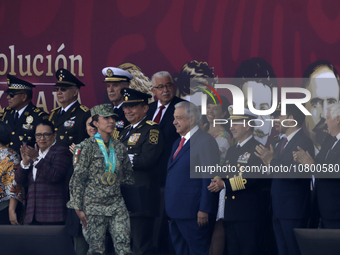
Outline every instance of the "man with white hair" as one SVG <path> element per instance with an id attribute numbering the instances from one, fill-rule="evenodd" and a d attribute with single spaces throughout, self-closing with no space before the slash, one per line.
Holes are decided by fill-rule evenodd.
<path id="1" fill-rule="evenodd" d="M 340 165 L 340 143 L 338 142 L 340 138 L 340 103 L 336 103 L 328 106 L 325 124 L 327 125 L 328 133 L 323 142 L 320 151 L 314 160 L 310 155 L 299 147 L 297 151 L 293 153 L 294 159 L 295 161 L 304 165 L 310 165 L 314 164 L 315 169 L 319 166 L 326 166 L 328 171 L 321 177 L 326 177 Z M 329 175 L 329 178 L 316 178 L 316 193 L 321 220 L 321 227 L 329 229 L 340 229 L 340 200 L 338 199 L 340 195 L 340 179 L 336 178 L 331 178 Z"/>
<path id="2" fill-rule="evenodd" d="M 165 142 L 164 151 L 163 151 L 159 165 L 159 179 L 161 190 L 161 194 L 162 202 L 160 203 L 161 209 L 160 207 L 161 215 L 156 220 L 154 237 L 155 245 L 164 250 L 171 249 L 166 247 L 168 236 L 168 226 L 164 211 L 164 190 L 167 168 L 167 163 L 170 156 L 173 143 L 175 141 L 180 137 L 176 130 L 175 126 L 173 124 L 174 119 L 173 115 L 175 110 L 175 104 L 184 100 L 175 96 L 175 86 L 169 72 L 165 71 L 156 72 L 152 77 L 152 88 L 151 90 L 155 97 L 157 97 L 157 101 L 152 102 L 149 106 L 147 114 L 148 119 L 158 123 L 164 137 Z"/>
<path id="3" fill-rule="evenodd" d="M 165 143 L 165 149 L 162 158 L 160 168 L 160 183 L 163 188 L 165 184 L 167 166 L 167 162 L 171 152 L 172 145 L 175 140 L 179 138 L 179 134 L 177 133 L 175 128 L 173 124 L 172 125 L 174 119 L 173 114 L 175 110 L 175 104 L 184 100 L 175 96 L 175 86 L 173 82 L 172 78 L 169 72 L 165 71 L 161 71 L 154 74 L 151 79 L 152 83 L 152 92 L 157 99 L 158 100 L 153 102 L 149 105 L 149 109 L 147 114 L 147 118 L 159 124 L 160 129 L 164 135 Z"/>
<path id="4" fill-rule="evenodd" d="M 195 254 L 208 255 L 213 227 L 215 223 L 216 217 L 218 197 L 216 193 L 210 192 L 207 188 L 210 183 L 210 179 L 201 178 L 205 176 L 196 176 L 196 178 L 190 178 L 195 172 L 195 166 L 216 166 L 219 161 L 219 151 L 218 146 L 214 138 L 209 134 L 199 129 L 198 124 L 201 117 L 197 106 L 189 102 L 184 101 L 176 104 L 174 115 L 174 125 L 181 138 L 178 138 L 173 145 L 171 156 L 168 162 L 168 166 L 165 189 L 165 206 L 166 212 L 169 217 L 169 228 L 172 241 L 176 254 L 184 255 Z"/>

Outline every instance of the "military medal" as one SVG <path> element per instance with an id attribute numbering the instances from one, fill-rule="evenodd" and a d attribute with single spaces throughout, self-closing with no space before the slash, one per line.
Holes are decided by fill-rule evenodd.
<path id="1" fill-rule="evenodd" d="M 101 177 L 101 181 L 104 185 L 108 185 L 108 176 L 111 174 L 107 172 L 105 172 Z"/>
<path id="2" fill-rule="evenodd" d="M 111 186 L 115 183 L 116 178 L 116 174 L 109 173 L 108 177 L 107 178 L 107 184 Z"/>
<path id="3" fill-rule="evenodd" d="M 23 128 L 27 130 L 31 130 L 33 129 L 33 125 L 30 124 L 33 122 L 33 117 L 31 115 L 26 118 L 26 123 L 28 124 L 23 124 Z"/>
<path id="4" fill-rule="evenodd" d="M 109 144 L 109 155 L 106 149 L 106 147 L 99 132 L 97 132 L 94 136 L 101 151 L 104 157 L 105 163 L 105 172 L 101 177 L 101 182 L 105 185 L 109 185 L 111 186 L 115 184 L 116 178 L 116 174 L 114 174 L 115 169 L 116 165 L 116 159 L 115 161 L 116 156 L 112 140 L 110 137 Z M 114 169 L 113 170 L 113 171 L 110 170 Z"/>
<path id="5" fill-rule="evenodd" d="M 30 124 L 33 122 L 33 117 L 31 115 L 27 117 L 26 120 L 27 123 Z"/>

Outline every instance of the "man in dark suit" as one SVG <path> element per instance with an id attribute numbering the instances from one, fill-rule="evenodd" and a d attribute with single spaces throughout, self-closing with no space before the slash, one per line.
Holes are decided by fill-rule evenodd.
<path id="1" fill-rule="evenodd" d="M 59 145 L 69 148 L 70 144 L 78 144 L 88 137 L 86 129 L 86 122 L 90 115 L 89 109 L 85 106 L 80 104 L 77 99 L 80 87 L 85 86 L 85 85 L 66 69 L 61 68 L 57 70 L 56 74 L 57 82 L 54 86 L 58 102 L 62 105 L 51 112 L 49 120 L 54 124 L 57 136 L 56 138 Z M 86 255 L 88 248 L 88 246 L 82 234 L 80 221 L 74 209 L 69 209 L 66 223 L 69 232 L 74 238 L 75 248 L 77 255 Z M 73 171 L 73 165 L 68 173 L 68 179 L 71 178 Z"/>
<path id="2" fill-rule="evenodd" d="M 34 134 L 36 126 L 38 123 L 45 119 L 48 119 L 48 114 L 38 108 L 32 104 L 31 99 L 32 101 L 33 92 L 32 90 L 35 85 L 23 80 L 17 78 L 13 76 L 8 74 L 7 79 L 8 89 L 4 92 L 7 93 L 8 107 L 4 111 L 2 119 L 5 123 L 9 125 L 12 131 L 12 135 L 11 142 L 9 147 L 16 151 L 20 156 L 20 146 L 24 144 L 34 147 L 35 142 L 36 142 Z"/>
<path id="3" fill-rule="evenodd" d="M 279 120 L 279 119 L 281 112 L 281 103 L 280 101 L 276 109 L 271 115 L 274 120 L 274 129 L 280 134 L 275 135 L 271 141 L 270 142 L 270 143 L 274 149 L 275 149 L 278 144 L 281 140 L 282 139 L 287 136 L 283 133 L 281 133 L 280 128 L 281 124 Z"/>
<path id="4" fill-rule="evenodd" d="M 159 127 L 162 131 L 165 143 L 164 148 L 159 165 L 159 182 L 161 189 L 160 216 L 156 218 L 155 226 L 154 241 L 160 252 L 165 252 L 170 249 L 168 240 L 169 238 L 168 223 L 165 216 L 164 201 L 164 190 L 168 160 L 170 156 L 173 143 L 175 141 L 180 137 L 173 124 L 174 119 L 173 115 L 175 108 L 175 104 L 183 100 L 175 96 L 175 87 L 171 75 L 166 71 L 161 71 L 154 74 L 151 79 L 152 85 L 152 91 L 157 100 L 151 103 L 147 114 L 147 118 L 159 124 Z"/>
<path id="5" fill-rule="evenodd" d="M 118 139 L 120 133 L 124 128 L 130 124 L 126 118 L 124 114 L 123 108 L 122 106 L 124 99 L 121 93 L 122 88 L 128 88 L 131 80 L 134 78 L 130 73 L 119 68 L 111 67 L 107 67 L 101 70 L 105 78 L 104 81 L 107 87 L 107 94 L 109 99 L 113 105 L 114 113 L 118 115 L 116 118 L 116 129 L 113 131 L 112 136 L 114 139 Z"/>
<path id="6" fill-rule="evenodd" d="M 311 205 L 310 195 L 311 191 L 310 187 L 311 179 L 295 178 L 287 173 L 282 173 L 279 177 L 272 180 L 271 194 L 272 196 L 273 222 L 273 227 L 278 248 L 279 255 L 290 254 L 295 255 L 299 255 L 300 251 L 293 231 L 294 228 L 307 228 Z M 275 149 L 270 145 L 270 151 L 261 145 L 256 147 L 259 156 L 265 165 L 269 165 L 276 167 L 287 166 L 288 168 L 293 167 L 297 167 L 297 163 L 294 161 L 293 152 L 298 150 L 298 146 L 308 151 L 310 155 L 314 156 L 314 147 L 310 138 L 306 136 L 301 127 L 305 119 L 305 116 L 296 105 L 286 105 L 286 115 L 281 115 L 279 119 L 281 123 L 285 123 L 280 128 L 281 133 L 286 133 L 286 138 L 282 139 Z M 278 177 L 276 174 L 274 177 Z"/>
<path id="7" fill-rule="evenodd" d="M 167 169 L 167 164 L 171 151 L 173 143 L 176 140 L 180 137 L 175 128 L 173 124 L 174 117 L 173 114 L 175 109 L 174 105 L 184 100 L 175 96 L 175 86 L 173 83 L 171 75 L 167 71 L 162 71 L 154 74 L 151 79 L 152 85 L 152 91 L 155 96 L 158 100 L 153 102 L 149 105 L 149 109 L 147 113 L 147 118 L 159 124 L 159 128 L 161 129 L 164 136 L 165 144 L 164 152 L 163 152 L 160 163 L 160 183 L 161 187 L 165 186 L 166 173 Z"/>
<path id="8" fill-rule="evenodd" d="M 256 178 L 248 178 L 249 174 L 241 172 L 247 167 L 260 166 L 263 161 L 254 154 L 256 146 L 261 145 L 253 136 L 254 128 L 248 125 L 248 121 L 259 118 L 247 109 L 244 109 L 245 115 L 233 115 L 233 106 L 229 106 L 230 118 L 231 125 L 230 130 L 237 143 L 229 148 L 226 157 L 226 167 L 237 169 L 237 174 L 228 173 L 227 178 L 222 180 L 221 178 L 214 178 L 209 188 L 213 193 L 226 188 L 225 199 L 224 221 L 226 241 L 225 245 L 229 254 L 262 254 L 260 248 L 261 240 L 264 230 L 264 216 L 267 208 L 266 199 L 264 188 L 266 183 L 264 179 Z"/>
<path id="9" fill-rule="evenodd" d="M 127 88 L 123 88 L 121 92 L 124 98 L 123 107 L 126 118 L 131 124 L 126 127 L 120 134 L 119 140 L 127 147 L 128 154 L 133 168 L 133 176 L 135 180 L 135 184 L 126 188 L 130 190 L 133 190 L 139 187 L 142 191 L 132 197 L 124 197 L 125 199 L 136 200 L 135 202 L 141 204 L 143 208 L 139 208 L 137 212 L 130 212 L 131 231 L 133 247 L 133 255 L 153 254 L 153 237 L 154 219 L 159 213 L 159 204 L 160 196 L 158 180 L 158 163 L 164 146 L 164 142 L 162 134 L 157 123 L 147 120 L 146 116 L 148 109 L 148 100 L 151 96 L 145 93 L 135 90 Z"/>
<path id="10" fill-rule="evenodd" d="M 53 124 L 47 120 L 43 120 L 36 128 L 35 135 L 38 144 L 33 147 L 25 145 L 20 148 L 22 159 L 20 166 L 15 173 L 15 180 L 19 186 L 28 186 L 26 215 L 24 220 L 25 224 L 46 225 L 60 225 L 65 223 L 67 211 L 66 204 L 68 200 L 68 188 L 67 173 L 72 165 L 72 155 L 67 148 L 61 146 L 56 143 L 56 135 Z"/>
<path id="11" fill-rule="evenodd" d="M 338 179 L 338 173 L 334 174 L 337 176 L 332 175 L 336 167 L 340 165 L 340 141 L 339 143 L 340 135 L 340 103 L 336 103 L 328 107 L 325 123 L 327 127 L 329 135 L 325 139 L 321 146 L 320 151 L 314 160 L 309 154 L 299 147 L 298 146 L 299 151 L 294 152 L 294 159 L 299 163 L 304 165 L 308 164 L 311 168 L 313 163 L 315 168 L 325 165 L 327 170 L 329 169 L 329 172 L 322 173 L 322 178 L 316 178 L 316 189 L 317 201 L 321 219 L 321 227 L 329 229 L 340 229 L 340 200 L 338 199 L 340 195 L 340 179 Z"/>
<path id="12" fill-rule="evenodd" d="M 175 141 L 168 163 L 168 169 L 165 188 L 165 206 L 166 212 L 169 217 L 169 228 L 172 241 L 176 254 L 186 255 L 187 254 L 209 254 L 211 236 L 216 217 L 217 207 L 217 197 L 215 193 L 210 192 L 207 188 L 210 183 L 210 179 L 198 178 L 189 178 L 195 171 L 195 166 L 216 166 L 219 161 L 219 150 L 215 139 L 210 135 L 204 132 L 197 127 L 200 119 L 200 114 L 198 108 L 193 104 L 185 101 L 175 104 L 174 123 L 177 132 L 182 136 Z"/>

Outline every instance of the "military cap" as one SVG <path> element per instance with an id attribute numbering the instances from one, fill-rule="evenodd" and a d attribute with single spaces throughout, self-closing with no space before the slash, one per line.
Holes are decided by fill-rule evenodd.
<path id="1" fill-rule="evenodd" d="M 91 117 L 98 115 L 104 117 L 110 117 L 108 116 L 118 117 L 118 115 L 114 113 L 113 108 L 111 104 L 100 104 L 102 105 L 97 105 L 92 108 L 91 109 Z"/>
<path id="2" fill-rule="evenodd" d="M 82 86 L 85 86 L 85 84 L 78 80 L 72 73 L 67 70 L 63 68 L 61 68 L 57 70 L 56 74 L 57 82 L 54 86 L 67 87 L 75 86 L 79 88 Z"/>
<path id="3" fill-rule="evenodd" d="M 275 110 L 271 115 L 272 116 L 277 116 L 281 115 L 281 102 L 279 102 L 276 109 Z"/>
<path id="4" fill-rule="evenodd" d="M 102 68 L 102 73 L 104 76 L 105 77 L 104 82 L 117 82 L 124 81 L 128 82 L 133 79 L 133 75 L 130 74 L 130 73 L 119 68 L 111 67 L 107 67 L 103 69 Z"/>
<path id="5" fill-rule="evenodd" d="M 32 91 L 32 88 L 36 86 L 28 82 L 15 77 L 9 74 L 7 74 L 7 80 L 8 88 L 5 92 L 5 93 L 14 92 L 20 90 L 27 90 Z"/>
<path id="6" fill-rule="evenodd" d="M 231 120 L 240 119 L 257 119 L 258 117 L 258 115 L 252 113 L 249 109 L 245 108 L 244 109 L 244 115 L 234 115 L 233 112 L 233 105 L 230 105 L 228 108 L 228 109 L 230 116 L 228 119 L 233 119 Z"/>
<path id="7" fill-rule="evenodd" d="M 145 103 L 148 104 L 148 99 L 152 97 L 151 95 L 138 91 L 133 89 L 127 88 L 122 88 L 121 90 L 121 94 L 122 94 L 124 99 L 123 104 L 123 106 L 132 106 L 137 105 L 141 103 Z"/>

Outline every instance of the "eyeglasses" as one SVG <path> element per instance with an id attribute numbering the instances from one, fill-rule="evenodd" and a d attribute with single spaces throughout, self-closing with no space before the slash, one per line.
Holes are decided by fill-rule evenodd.
<path id="1" fill-rule="evenodd" d="M 70 88 L 66 87 L 56 87 L 55 89 L 54 87 L 54 92 L 58 92 L 60 90 L 62 92 L 64 92 L 68 90 Z"/>
<path id="2" fill-rule="evenodd" d="M 168 83 L 164 85 L 162 84 L 161 84 L 156 87 L 153 87 L 160 90 L 162 90 L 166 87 L 168 89 L 172 88 L 173 86 L 173 84 L 172 83 Z"/>
<path id="3" fill-rule="evenodd" d="M 35 138 L 37 139 L 46 138 L 44 139 L 48 139 L 54 134 L 52 133 L 46 133 L 40 134 L 42 133 L 37 133 L 36 135 L 35 133 Z"/>
<path id="4" fill-rule="evenodd" d="M 6 93 L 12 98 L 16 97 L 15 96 L 15 95 L 24 94 L 26 93 L 18 93 L 8 92 L 10 93 Z"/>

